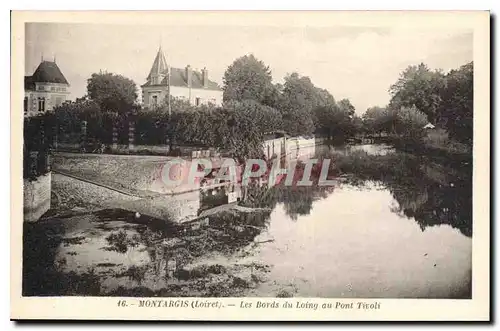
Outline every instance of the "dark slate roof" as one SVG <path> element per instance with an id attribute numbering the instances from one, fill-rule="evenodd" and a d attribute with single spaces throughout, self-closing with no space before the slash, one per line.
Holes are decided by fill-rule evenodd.
<path id="1" fill-rule="evenodd" d="M 208 84 L 206 88 L 203 85 L 203 77 L 202 73 L 194 70 L 193 69 L 192 74 L 191 88 L 202 89 L 221 90 L 217 83 L 210 80 L 208 80 Z M 175 68 L 171 68 L 171 75 L 170 80 L 171 86 L 187 87 L 186 70 L 179 68 Z M 162 81 L 160 85 L 168 85 L 168 77 L 165 77 Z M 151 82 L 148 79 L 148 82 L 141 86 L 152 86 Z"/>
<path id="2" fill-rule="evenodd" d="M 35 84 L 32 76 L 25 76 L 24 79 L 24 89 L 27 90 L 35 90 Z"/>
<path id="3" fill-rule="evenodd" d="M 163 74 L 168 70 L 165 58 L 160 45 L 160 47 L 156 56 L 149 74 L 147 78 L 148 82 L 150 80 L 152 76 L 157 75 Z"/>
<path id="4" fill-rule="evenodd" d="M 55 62 L 42 61 L 31 77 L 33 83 L 54 83 L 69 84 L 68 82 Z M 26 84 L 26 78 L 25 81 Z"/>

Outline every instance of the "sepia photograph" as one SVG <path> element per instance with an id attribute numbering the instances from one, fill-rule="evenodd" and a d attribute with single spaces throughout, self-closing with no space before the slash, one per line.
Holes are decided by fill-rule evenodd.
<path id="1" fill-rule="evenodd" d="M 474 179 L 489 184 L 489 12 L 408 12 L 408 25 L 398 18 L 401 13 L 304 13 L 218 13 L 201 12 L 111 13 L 97 12 L 72 18 L 33 12 L 33 16 L 12 15 L 17 24 L 17 55 L 13 60 L 12 118 L 19 122 L 18 143 L 12 153 L 20 156 L 16 170 L 22 177 L 20 212 L 11 219 L 18 229 L 19 299 L 107 298 L 115 308 L 130 309 L 165 307 L 196 309 L 264 309 L 272 320 L 277 308 L 337 313 L 382 310 L 385 299 L 435 299 L 465 305 L 479 298 L 488 309 L 488 257 L 473 259 L 478 240 L 489 253 L 489 186 L 478 187 Z M 476 282 L 482 283 L 481 294 L 474 292 Z M 482 35 L 477 33 L 477 22 L 482 22 Z M 477 109 L 478 94 L 483 103 Z M 213 301 L 230 297 L 233 301 Z"/>

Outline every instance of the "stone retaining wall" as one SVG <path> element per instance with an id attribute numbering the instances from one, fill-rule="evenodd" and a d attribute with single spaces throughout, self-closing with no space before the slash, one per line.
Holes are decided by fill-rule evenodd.
<path id="1" fill-rule="evenodd" d="M 51 195 L 51 172 L 40 176 L 35 180 L 23 179 L 23 202 L 24 222 L 35 222 L 39 220 L 42 215 L 50 209 Z"/>

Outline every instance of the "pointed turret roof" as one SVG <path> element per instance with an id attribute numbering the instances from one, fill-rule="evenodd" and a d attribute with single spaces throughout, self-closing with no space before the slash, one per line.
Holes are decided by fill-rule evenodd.
<path id="1" fill-rule="evenodd" d="M 156 56 L 149 74 L 147 78 L 148 82 L 150 80 L 152 76 L 157 76 L 162 74 L 166 74 L 168 69 L 166 61 L 164 54 L 160 45 L 158 52 Z"/>
<path id="2" fill-rule="evenodd" d="M 55 62 L 46 61 L 42 61 L 31 77 L 33 83 L 43 82 L 50 83 L 56 83 L 69 84 L 68 82 Z"/>

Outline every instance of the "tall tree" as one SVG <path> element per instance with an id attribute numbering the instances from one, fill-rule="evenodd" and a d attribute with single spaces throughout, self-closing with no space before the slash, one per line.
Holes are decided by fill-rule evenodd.
<path id="1" fill-rule="evenodd" d="M 365 128 L 368 132 L 372 133 L 391 132 L 395 122 L 396 118 L 395 113 L 386 108 L 375 106 L 367 109 L 367 110 L 362 116 Z"/>
<path id="2" fill-rule="evenodd" d="M 455 70 L 450 71 L 446 78 L 446 86 L 443 90 L 442 95 L 443 100 L 440 112 L 440 116 L 451 136 L 456 139 L 467 143 L 472 144 L 473 130 L 473 61 Z"/>
<path id="3" fill-rule="evenodd" d="M 252 54 L 241 57 L 235 60 L 227 69 L 224 74 L 223 80 L 224 84 L 223 89 L 223 101 L 230 101 L 254 100 L 263 104 L 265 100 L 271 98 L 275 92 L 269 67 L 265 65 L 263 61 L 259 60 Z"/>
<path id="4" fill-rule="evenodd" d="M 338 106 L 340 110 L 340 111 L 344 112 L 347 116 L 352 118 L 354 116 L 355 112 L 355 108 L 351 103 L 349 99 L 343 99 L 338 102 Z"/>
<path id="5" fill-rule="evenodd" d="M 401 74 L 397 82 L 390 87 L 389 91 L 392 97 L 389 106 L 393 109 L 399 109 L 403 107 L 410 107 L 414 106 L 420 111 L 427 115 L 430 121 L 434 122 L 439 119 L 438 113 L 442 100 L 440 94 L 445 85 L 445 75 L 440 71 L 431 71 L 425 64 L 421 64 L 407 67 Z"/>
<path id="6" fill-rule="evenodd" d="M 93 73 L 87 82 L 87 92 L 90 99 L 96 102 L 103 111 L 110 111 L 125 114 L 137 108 L 136 101 L 138 96 L 136 85 L 134 81 L 121 75 L 110 73 Z"/>
<path id="7" fill-rule="evenodd" d="M 319 107 L 325 107 L 334 103 L 333 97 L 325 90 L 317 88 L 311 81 L 309 77 L 301 76 L 297 73 L 293 73 L 285 77 L 285 82 L 282 95 L 282 101 L 279 110 L 282 112 L 285 130 L 292 135 L 307 135 L 313 133 L 315 128 L 313 118 L 313 110 Z"/>

